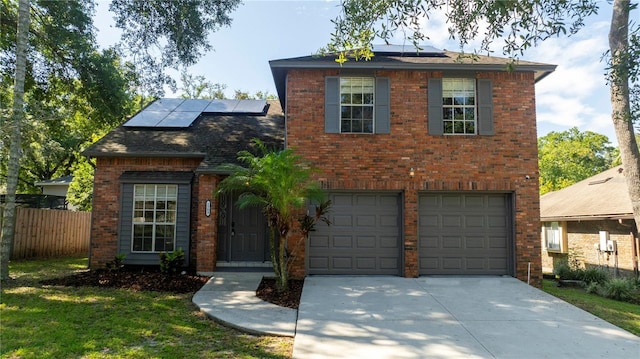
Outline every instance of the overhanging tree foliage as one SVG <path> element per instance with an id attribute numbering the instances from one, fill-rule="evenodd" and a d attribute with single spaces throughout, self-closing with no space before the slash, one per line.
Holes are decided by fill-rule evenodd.
<path id="1" fill-rule="evenodd" d="M 319 220 L 329 224 L 326 215 L 331 202 L 324 200 L 325 195 L 311 175 L 313 170 L 291 149 L 278 150 L 270 149 L 261 141 L 253 140 L 258 156 L 248 151 L 241 151 L 237 156 L 242 165 L 228 165 L 224 167 L 232 173 L 219 184 L 218 193 L 232 193 L 240 195 L 236 204 L 241 208 L 255 206 L 263 209 L 270 231 L 270 254 L 278 288 L 285 291 L 288 287 L 290 261 L 295 257 L 295 251 L 290 251 L 289 243 L 298 222 L 305 238 Z M 309 202 L 318 204 L 313 214 L 304 213 L 304 209 Z"/>
<path id="2" fill-rule="evenodd" d="M 132 63 L 140 77 L 139 91 L 142 96 L 159 97 L 163 95 L 165 84 L 175 91 L 176 87 L 175 81 L 167 74 L 167 69 L 177 69 L 181 66 L 191 66 L 207 51 L 211 49 L 208 36 L 223 26 L 229 26 L 231 22 L 230 13 L 240 4 L 240 0 L 173 0 L 169 1 L 153 0 L 112 0 L 109 8 L 115 15 L 116 26 L 123 31 L 120 49 L 124 57 Z"/>
<path id="3" fill-rule="evenodd" d="M 0 154 L 10 160 L 0 162 L 0 189 L 6 181 L 7 201 L 3 223 L 0 278 L 7 279 L 9 252 L 13 238 L 14 201 L 19 176 L 24 187 L 36 177 L 66 175 L 76 168 L 79 175 L 91 174 L 86 164 L 78 165 L 80 151 L 85 146 L 111 129 L 132 113 L 138 97 L 131 89 L 142 88 L 147 96 L 162 93 L 162 86 L 167 83 L 165 69 L 192 65 L 210 46 L 207 39 L 210 32 L 230 23 L 229 13 L 239 4 L 239 0 L 177 0 L 171 1 L 113 0 L 110 8 L 116 15 L 117 25 L 123 29 L 123 41 L 119 48 L 99 50 L 96 45 L 93 23 L 94 1 L 70 0 L 36 0 L 30 1 L 0 0 L 0 75 L 3 84 L 15 83 L 13 88 L 7 85 L 0 87 L 0 111 L 2 115 Z M 77 192 L 78 201 L 86 203 L 87 199 Z M 13 111 L 5 106 L 13 102 Z M 21 143 L 22 136 L 30 142 Z M 77 189 L 85 188 L 86 182 Z M 123 56 L 131 61 L 122 61 Z"/>
<path id="4" fill-rule="evenodd" d="M 584 26 L 584 20 L 596 13 L 603 2 L 594 0 L 529 0 L 507 1 L 485 0 L 342 0 L 342 13 L 334 20 L 335 28 L 328 50 L 337 53 L 337 62 L 342 63 L 350 58 L 367 60 L 373 56 L 371 45 L 374 40 L 388 41 L 399 31 L 417 47 L 429 36 L 423 32 L 420 24 L 436 11 L 445 13 L 451 38 L 458 41 L 462 50 L 473 40 L 481 38 L 480 52 L 491 53 L 491 45 L 498 40 L 503 40 L 502 52 L 517 64 L 517 59 L 528 49 L 551 37 L 575 34 Z M 638 10 L 638 1 L 612 0 L 612 16 L 609 35 L 609 50 L 606 55 L 608 66 L 607 80 L 610 87 L 612 107 L 612 119 L 618 142 L 628 188 L 633 207 L 636 225 L 640 227 L 640 155 L 634 134 L 633 124 L 638 121 L 640 110 L 640 24 L 630 21 L 630 13 Z"/>
<path id="5" fill-rule="evenodd" d="M 538 158 L 540 173 L 540 193 L 544 194 L 551 191 L 556 191 L 599 173 L 611 167 L 617 153 L 616 149 L 611 146 L 607 137 L 590 131 L 581 132 L 575 127 L 566 131 L 552 132 L 538 139 Z"/>

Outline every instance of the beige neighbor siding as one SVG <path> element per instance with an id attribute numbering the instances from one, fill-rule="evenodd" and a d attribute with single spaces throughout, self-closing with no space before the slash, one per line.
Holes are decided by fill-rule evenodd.
<path id="1" fill-rule="evenodd" d="M 617 265 L 621 274 L 625 275 L 629 275 L 633 273 L 633 261 L 632 242 L 630 233 L 631 228 L 621 225 L 617 221 L 611 220 L 603 220 L 597 221 L 567 222 L 567 231 L 568 253 L 557 253 L 547 252 L 544 247 L 544 239 L 542 243 L 543 248 L 542 255 L 543 272 L 552 274 L 554 266 L 554 260 L 559 260 L 569 254 L 579 256 L 582 267 L 601 266 L 610 270 L 613 274 L 616 266 L 616 256 L 613 254 L 608 254 L 604 252 L 599 252 L 596 248 L 600 240 L 599 231 L 609 231 L 610 240 L 616 241 L 618 253 L 617 258 Z M 625 220 L 623 224 L 630 225 L 633 221 Z"/>
<path id="2" fill-rule="evenodd" d="M 80 254 L 88 255 L 91 216 L 91 212 L 81 212 L 60 210 L 25 208 L 16 208 L 14 239 L 11 255 L 11 259 L 20 259 L 41 258 Z"/>

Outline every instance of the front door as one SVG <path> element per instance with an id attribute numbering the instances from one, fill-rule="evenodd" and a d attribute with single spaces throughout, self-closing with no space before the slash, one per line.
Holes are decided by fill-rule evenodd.
<path id="1" fill-rule="evenodd" d="M 218 239 L 218 261 L 224 261 L 247 262 L 245 261 L 261 262 L 268 258 L 266 251 L 266 241 L 267 235 L 266 222 L 263 214 L 260 208 L 254 207 L 248 207 L 241 210 L 235 203 L 235 199 L 229 200 L 229 196 L 221 196 L 220 205 L 220 211 Z"/>

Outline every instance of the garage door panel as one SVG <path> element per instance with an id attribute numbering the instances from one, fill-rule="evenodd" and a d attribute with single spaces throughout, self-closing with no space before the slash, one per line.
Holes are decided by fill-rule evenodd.
<path id="1" fill-rule="evenodd" d="M 310 247 L 315 248 L 329 248 L 329 240 L 330 240 L 328 236 L 315 236 L 311 238 L 310 237 L 309 245 Z"/>
<path id="2" fill-rule="evenodd" d="M 419 274 L 509 274 L 511 231 L 510 227 L 511 219 L 507 194 L 431 193 L 419 195 Z"/>
<path id="3" fill-rule="evenodd" d="M 334 236 L 333 239 L 333 247 L 336 248 L 353 248 L 353 238 L 350 236 Z"/>
<path id="4" fill-rule="evenodd" d="M 361 215 L 356 217 L 356 223 L 358 227 L 375 227 L 376 225 L 376 216 L 372 215 L 366 216 Z"/>
<path id="5" fill-rule="evenodd" d="M 419 247 L 422 248 L 438 248 L 439 244 L 439 237 L 421 236 L 419 239 Z"/>
<path id="6" fill-rule="evenodd" d="M 464 197 L 464 205 L 466 209 L 475 210 L 484 208 L 484 196 L 476 196 L 468 195 Z"/>
<path id="7" fill-rule="evenodd" d="M 419 217 L 419 221 L 422 227 L 429 228 L 437 228 L 438 226 L 439 220 L 439 216 L 435 215 L 420 215 Z"/>
<path id="8" fill-rule="evenodd" d="M 443 215 L 442 218 L 442 226 L 445 227 L 460 227 L 462 224 L 462 217 L 458 215 Z"/>
<path id="9" fill-rule="evenodd" d="M 458 196 L 454 195 L 443 195 L 441 199 L 441 206 L 444 208 L 461 208 L 462 206 L 462 198 Z"/>
<path id="10" fill-rule="evenodd" d="M 352 268 L 353 266 L 353 261 L 351 257 L 333 257 L 332 260 L 332 267 L 338 269 L 345 269 Z"/>
<path id="11" fill-rule="evenodd" d="M 379 226 L 382 227 L 388 227 L 395 231 L 398 227 L 399 219 L 397 215 L 380 215 L 379 218 Z"/>
<path id="12" fill-rule="evenodd" d="M 456 236 L 456 237 L 447 236 L 447 237 L 443 236 L 442 239 L 442 248 L 447 249 L 458 249 L 462 248 L 462 242 L 461 238 Z"/>
<path id="13" fill-rule="evenodd" d="M 465 224 L 467 229 L 472 228 L 482 228 L 486 226 L 485 222 L 485 218 L 486 217 L 482 216 L 469 215 L 465 217 Z"/>
<path id="14" fill-rule="evenodd" d="M 375 248 L 376 246 L 376 238 L 373 236 L 358 236 L 357 239 L 357 247 L 358 249 L 362 249 Z"/>
<path id="15" fill-rule="evenodd" d="M 380 248 L 393 249 L 399 249 L 399 244 L 398 237 L 396 236 L 381 236 L 379 240 L 380 240 L 379 245 Z"/>
<path id="16" fill-rule="evenodd" d="M 462 262 L 463 264 L 463 262 L 462 258 L 458 257 L 446 257 L 442 258 L 442 265 L 443 269 L 448 270 L 459 270 L 463 269 Z"/>
<path id="17" fill-rule="evenodd" d="M 466 237 L 465 240 L 465 248 L 472 249 L 480 249 L 485 248 L 485 244 L 484 237 Z"/>
<path id="18" fill-rule="evenodd" d="M 310 243 L 313 244 L 316 237 L 328 237 L 328 241 L 322 240 L 323 244 L 328 242 L 328 247 L 309 245 L 309 274 L 390 274 L 397 275 L 401 274 L 401 235 L 400 228 L 401 218 L 399 194 L 381 193 L 333 193 L 329 195 L 333 204 L 330 210 L 330 219 L 333 225 L 318 224 L 315 231 L 311 233 Z M 312 258 L 324 257 L 327 260 L 314 260 L 312 265 Z"/>
<path id="19" fill-rule="evenodd" d="M 309 268 L 312 269 L 325 268 L 329 266 L 329 257 L 325 257 L 317 256 L 319 257 L 314 256 L 309 258 Z"/>

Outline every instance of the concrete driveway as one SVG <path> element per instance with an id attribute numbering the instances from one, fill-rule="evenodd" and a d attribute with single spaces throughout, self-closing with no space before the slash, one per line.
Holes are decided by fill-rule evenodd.
<path id="1" fill-rule="evenodd" d="M 640 338 L 629 333 L 569 304 L 511 277 L 423 277 L 416 279 L 389 277 L 310 276 L 306 278 L 299 310 L 293 355 L 295 359 L 318 358 L 533 358 L 640 358 Z"/>

